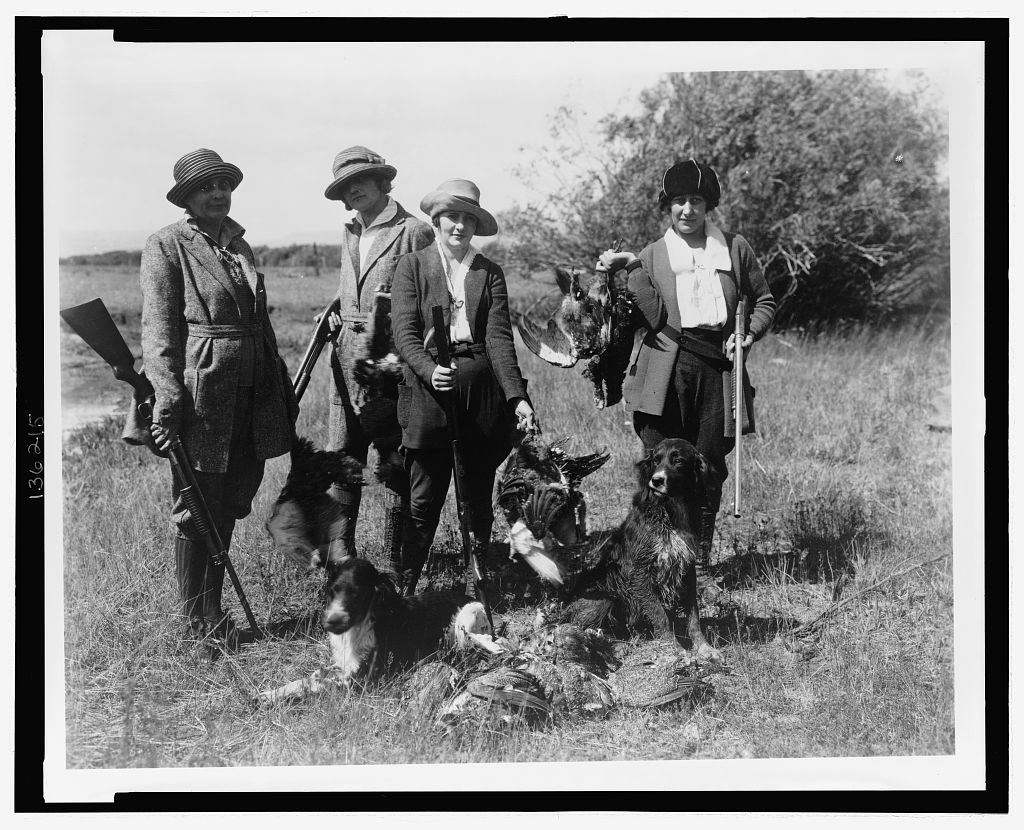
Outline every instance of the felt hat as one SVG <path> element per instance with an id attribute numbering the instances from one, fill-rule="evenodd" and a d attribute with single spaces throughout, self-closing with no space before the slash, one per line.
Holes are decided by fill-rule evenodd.
<path id="1" fill-rule="evenodd" d="M 242 171 L 235 165 L 224 162 L 219 154 L 209 149 L 201 148 L 184 155 L 174 164 L 173 173 L 175 184 L 167 194 L 167 199 L 176 206 L 184 208 L 187 197 L 205 181 L 212 178 L 225 177 L 231 182 L 232 192 L 243 179 Z"/>
<path id="2" fill-rule="evenodd" d="M 325 198 L 344 201 L 341 193 L 347 182 L 359 176 L 370 174 L 381 176 L 389 182 L 397 176 L 397 170 L 394 166 L 386 164 L 382 156 L 363 146 L 356 145 L 340 151 L 335 157 L 332 168 L 334 179 L 325 191 Z"/>
<path id="3" fill-rule="evenodd" d="M 462 179 L 452 179 L 444 182 L 421 199 L 420 209 L 432 219 L 444 211 L 456 211 L 468 213 L 477 218 L 476 236 L 490 236 L 496 234 L 498 230 L 497 223 L 493 216 L 480 206 L 480 190 L 472 181 Z"/>
<path id="4" fill-rule="evenodd" d="M 665 208 L 673 198 L 690 193 L 697 193 L 704 197 L 709 211 L 719 204 L 721 197 L 721 188 L 717 174 L 709 165 L 698 163 L 693 158 L 676 164 L 667 170 L 663 177 L 662 188 L 659 198 L 660 205 Z"/>

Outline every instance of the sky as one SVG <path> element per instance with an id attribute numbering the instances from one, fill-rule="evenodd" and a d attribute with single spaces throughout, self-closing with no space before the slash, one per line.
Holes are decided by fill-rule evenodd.
<path id="1" fill-rule="evenodd" d="M 56 239 L 60 256 L 122 248 L 140 248 L 148 234 L 177 219 L 181 211 L 166 201 L 175 160 L 193 149 L 206 146 L 241 168 L 245 177 L 234 198 L 231 215 L 245 226 L 253 245 L 309 241 L 337 243 L 342 223 L 351 217 L 340 204 L 323 198 L 337 151 L 357 143 L 372 148 L 398 169 L 393 195 L 415 214 L 421 197 L 447 178 L 469 178 L 480 186 L 482 204 L 494 213 L 541 196 L 515 175 L 516 167 L 539 158 L 550 139 L 551 118 L 560 106 L 573 106 L 588 137 L 603 115 L 638 111 L 638 94 L 668 72 L 710 68 L 884 67 L 934 66 L 941 59 L 936 51 L 898 44 L 746 44 L 726 50 L 715 44 L 643 43 L 257 43 L 115 43 L 108 31 L 49 31 L 43 39 L 45 177 L 47 181 L 47 233 Z"/>
<path id="2" fill-rule="evenodd" d="M 273 244 L 300 234 L 340 233 L 341 223 L 349 218 L 342 205 L 324 198 L 336 152 L 355 143 L 369 146 L 398 168 L 393 194 L 414 212 L 422 196 L 447 178 L 470 178 L 481 188 L 483 205 L 494 213 L 529 198 L 531 192 L 514 176 L 515 165 L 537 153 L 548 137 L 549 118 L 561 104 L 570 104 L 589 114 L 587 122 L 627 104 L 660 75 L 649 64 L 626 70 L 609 62 L 577 61 L 572 45 L 537 46 L 525 61 L 523 51 L 467 44 L 456 51 L 444 46 L 387 44 L 115 44 L 106 32 L 55 32 L 43 38 L 47 178 L 57 183 L 60 254 L 83 253 L 122 238 L 117 246 L 140 247 L 148 233 L 176 219 L 180 211 L 165 200 L 176 158 L 198 147 L 210 147 L 241 168 L 245 177 L 234 198 L 232 215 L 244 224 L 253 244 Z"/>

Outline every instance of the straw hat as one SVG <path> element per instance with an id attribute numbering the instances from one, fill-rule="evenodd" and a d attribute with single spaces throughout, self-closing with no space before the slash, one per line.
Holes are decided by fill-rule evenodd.
<path id="1" fill-rule="evenodd" d="M 359 176 L 369 174 L 379 175 L 388 181 L 393 180 L 397 174 L 397 170 L 394 166 L 386 164 L 382 156 L 363 146 L 356 145 L 340 151 L 335 157 L 332 168 L 334 180 L 325 190 L 325 197 L 331 200 L 343 200 L 341 193 L 347 182 Z"/>
<path id="2" fill-rule="evenodd" d="M 243 177 L 242 171 L 235 165 L 224 162 L 219 154 L 209 149 L 201 148 L 184 155 L 175 164 L 173 170 L 175 184 L 167 194 L 167 199 L 176 206 L 184 208 L 186 198 L 207 179 L 224 176 L 231 182 L 232 190 L 236 189 Z"/>
<path id="3" fill-rule="evenodd" d="M 700 194 L 706 200 L 708 210 L 714 209 L 719 203 L 721 198 L 721 188 L 717 174 L 709 165 L 698 163 L 693 158 L 686 161 L 677 163 L 667 170 L 663 177 L 662 190 L 658 197 L 663 210 L 673 198 L 691 193 Z"/>
<path id="4" fill-rule="evenodd" d="M 462 179 L 453 179 L 444 182 L 421 199 L 420 209 L 432 219 L 444 211 L 458 211 L 468 213 L 477 218 L 476 236 L 490 236 L 496 234 L 498 230 L 496 221 L 492 215 L 480 206 L 480 190 L 472 181 Z"/>

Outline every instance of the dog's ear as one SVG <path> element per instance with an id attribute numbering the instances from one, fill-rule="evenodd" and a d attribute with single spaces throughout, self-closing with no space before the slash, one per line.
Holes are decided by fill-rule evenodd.
<path id="1" fill-rule="evenodd" d="M 378 572 L 375 588 L 379 591 L 385 593 L 397 594 L 397 587 L 391 574 L 386 572 Z"/>
<path id="2" fill-rule="evenodd" d="M 637 479 L 640 486 L 645 489 L 654 472 L 656 465 L 654 449 L 648 449 L 642 457 L 636 462 L 635 466 L 637 473 Z"/>
<path id="3" fill-rule="evenodd" d="M 379 572 L 377 576 L 374 592 L 377 600 L 388 613 L 392 612 L 400 598 L 394 581 L 390 574 Z"/>

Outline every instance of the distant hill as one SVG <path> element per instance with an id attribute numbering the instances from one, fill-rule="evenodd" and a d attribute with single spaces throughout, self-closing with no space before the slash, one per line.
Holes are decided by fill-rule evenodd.
<path id="1" fill-rule="evenodd" d="M 317 266 L 330 269 L 340 267 L 341 246 L 320 244 L 316 242 L 276 246 L 259 245 L 253 248 L 258 267 L 313 268 Z M 59 260 L 61 264 L 74 265 L 109 266 L 128 266 L 139 267 L 141 260 L 141 249 L 135 250 L 112 250 L 100 253 L 88 254 L 78 254 L 64 257 Z M 490 250 L 494 242 L 493 238 L 483 238 L 473 241 L 475 245 L 485 252 Z"/>
<path id="2" fill-rule="evenodd" d="M 319 245 L 315 242 L 308 244 L 294 244 L 281 247 L 257 246 L 253 248 L 258 267 L 314 267 L 333 268 L 340 267 L 341 245 Z M 141 262 L 141 250 L 114 250 L 95 254 L 82 254 L 60 258 L 60 264 L 103 266 L 139 266 Z"/>

